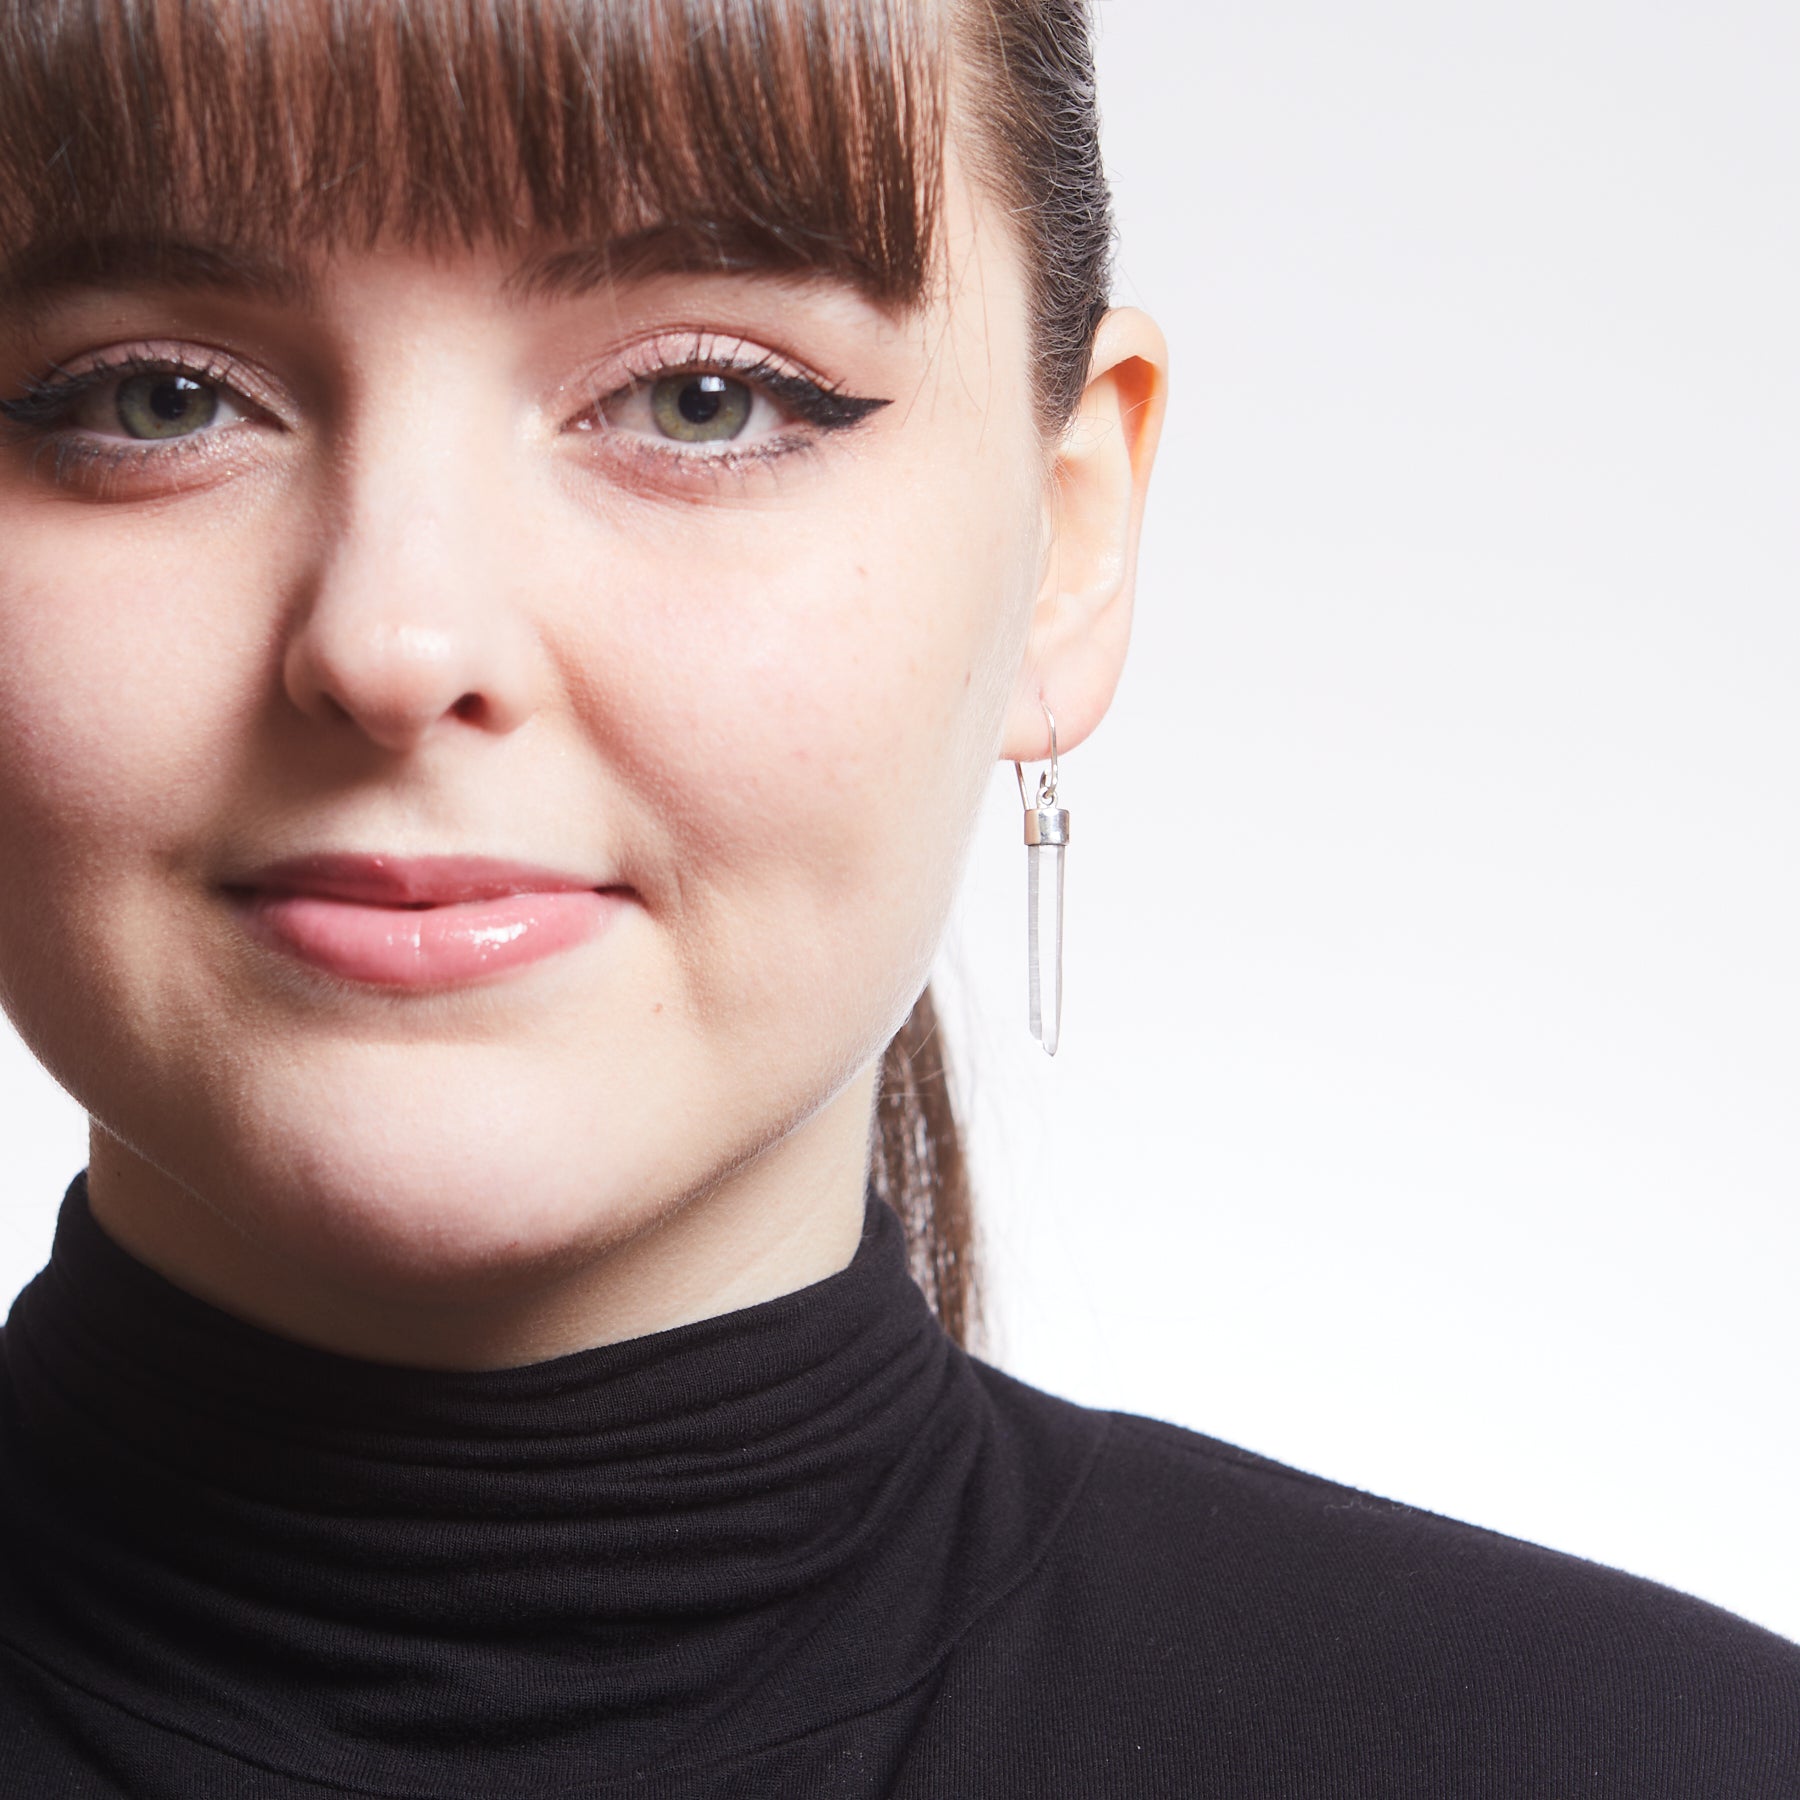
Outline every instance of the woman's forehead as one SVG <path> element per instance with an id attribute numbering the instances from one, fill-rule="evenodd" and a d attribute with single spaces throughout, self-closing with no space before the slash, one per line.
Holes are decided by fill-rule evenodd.
<path id="1" fill-rule="evenodd" d="M 362 0 L 354 7 L 266 0 L 107 0 L 87 8 L 24 8 L 0 39 L 0 230 L 11 288 L 132 265 L 176 277 L 209 254 L 226 270 L 302 263 L 328 251 L 397 240 L 435 247 L 565 245 L 601 270 L 679 256 L 693 267 L 813 270 L 842 277 L 885 303 L 913 303 L 928 287 L 941 193 L 943 75 L 927 8 L 899 0 L 517 0 L 511 7 Z"/>

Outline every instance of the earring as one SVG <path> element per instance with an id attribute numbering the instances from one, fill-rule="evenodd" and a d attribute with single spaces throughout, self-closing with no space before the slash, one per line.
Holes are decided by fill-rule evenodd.
<path id="1" fill-rule="evenodd" d="M 1070 838 L 1070 813 L 1056 804 L 1060 774 L 1055 720 L 1047 705 L 1040 701 L 1050 728 L 1050 766 L 1040 774 L 1035 805 L 1027 797 L 1021 764 L 1014 763 L 1024 815 L 1024 839 L 1028 852 L 1028 953 L 1030 1030 L 1053 1057 L 1059 1043 L 1062 981 L 1062 928 L 1065 850 Z"/>

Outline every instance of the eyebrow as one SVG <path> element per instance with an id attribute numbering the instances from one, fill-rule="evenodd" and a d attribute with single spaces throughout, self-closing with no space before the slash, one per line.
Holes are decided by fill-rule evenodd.
<path id="1" fill-rule="evenodd" d="M 218 294 L 302 309 L 318 303 L 319 277 L 306 263 L 268 250 L 163 237 L 81 237 L 35 246 L 0 259 L 0 308 L 29 320 L 58 299 L 75 292 L 155 288 Z M 525 256 L 506 277 L 505 294 L 518 302 L 580 297 L 608 284 L 672 274 L 785 275 L 838 281 L 887 308 L 900 305 L 869 270 L 765 228 L 707 218 L 650 226 L 600 244 L 566 246 Z"/>
<path id="2" fill-rule="evenodd" d="M 830 255 L 820 243 L 805 244 L 785 233 L 743 222 L 702 218 L 660 223 L 596 245 L 575 245 L 526 257 L 514 268 L 505 285 L 510 296 L 525 300 L 580 297 L 610 283 L 673 275 L 779 275 L 835 281 L 859 291 L 877 304 L 896 304 L 872 271 L 845 257 Z"/>
<path id="3" fill-rule="evenodd" d="M 81 237 L 30 247 L 0 262 L 0 306 L 30 315 L 69 293 L 85 290 L 153 287 L 212 292 L 297 307 L 315 299 L 318 284 L 306 267 L 264 251 L 157 237 Z"/>
<path id="4" fill-rule="evenodd" d="M 677 220 L 632 231 L 598 245 L 575 245 L 526 257 L 506 280 L 509 298 L 524 300 L 575 299 L 615 281 L 647 281 L 658 275 L 782 275 L 837 281 L 880 304 L 896 304 L 872 271 L 816 241 L 804 243 L 784 232 L 737 221 Z"/>

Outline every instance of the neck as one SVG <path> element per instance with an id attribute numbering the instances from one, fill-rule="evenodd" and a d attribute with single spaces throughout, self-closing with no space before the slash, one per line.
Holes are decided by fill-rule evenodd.
<path id="1" fill-rule="evenodd" d="M 669 1331 L 503 1371 L 445 1372 L 349 1361 L 230 1318 L 136 1262 L 95 1222 L 79 1179 L 65 1202 L 49 1264 L 13 1305 L 0 1359 L 0 1620 L 76 1693 L 276 1771 L 280 1790 L 431 1795 L 645 1793 L 648 1767 L 672 1770 L 656 1792 L 690 1792 L 681 1771 L 738 1759 L 929 1689 L 951 1643 L 1032 1565 L 1086 1469 L 1090 1440 L 1033 1458 L 1021 1480 L 983 1373 L 948 1342 L 909 1275 L 902 1222 L 877 1202 L 849 1265 L 802 1291 Z M 243 1762 L 231 1776 L 183 1792 L 242 1792 Z M 746 1761 L 734 1792 L 792 1791 L 757 1779 Z"/>
<path id="2" fill-rule="evenodd" d="M 236 1196 L 226 1205 L 153 1165 L 95 1123 L 90 1130 L 89 1202 L 95 1218 L 117 1244 L 177 1287 L 250 1324 L 294 1341 L 362 1360 L 409 1367 L 474 1370 L 516 1367 L 689 1324 L 781 1297 L 832 1275 L 849 1264 L 863 1230 L 873 1069 L 821 1110 L 741 1166 L 630 1221 L 596 1218 L 563 1242 L 456 1272 L 374 1268 L 337 1240 L 286 1233 Z"/>

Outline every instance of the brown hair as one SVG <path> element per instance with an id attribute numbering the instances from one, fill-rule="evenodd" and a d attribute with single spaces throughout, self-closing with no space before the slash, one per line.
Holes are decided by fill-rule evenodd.
<path id="1" fill-rule="evenodd" d="M 1037 413 L 1047 433 L 1065 424 L 1084 385 L 1094 329 L 1106 305 L 1112 227 L 1099 150 L 1086 0 L 267 0 L 0 0 L 0 290 L 108 264 L 123 252 L 152 263 L 179 240 L 198 240 L 220 256 L 273 245 L 556 240 L 629 249 L 636 236 L 676 234 L 697 263 L 819 268 L 896 305 L 918 304 L 931 286 L 948 94 L 956 89 L 959 145 L 1018 236 L 1031 283 Z M 976 1320 L 972 1215 L 964 1157 L 929 989 L 883 1056 L 870 1181 L 906 1224 L 915 1272 L 948 1330 L 965 1342 Z"/>

